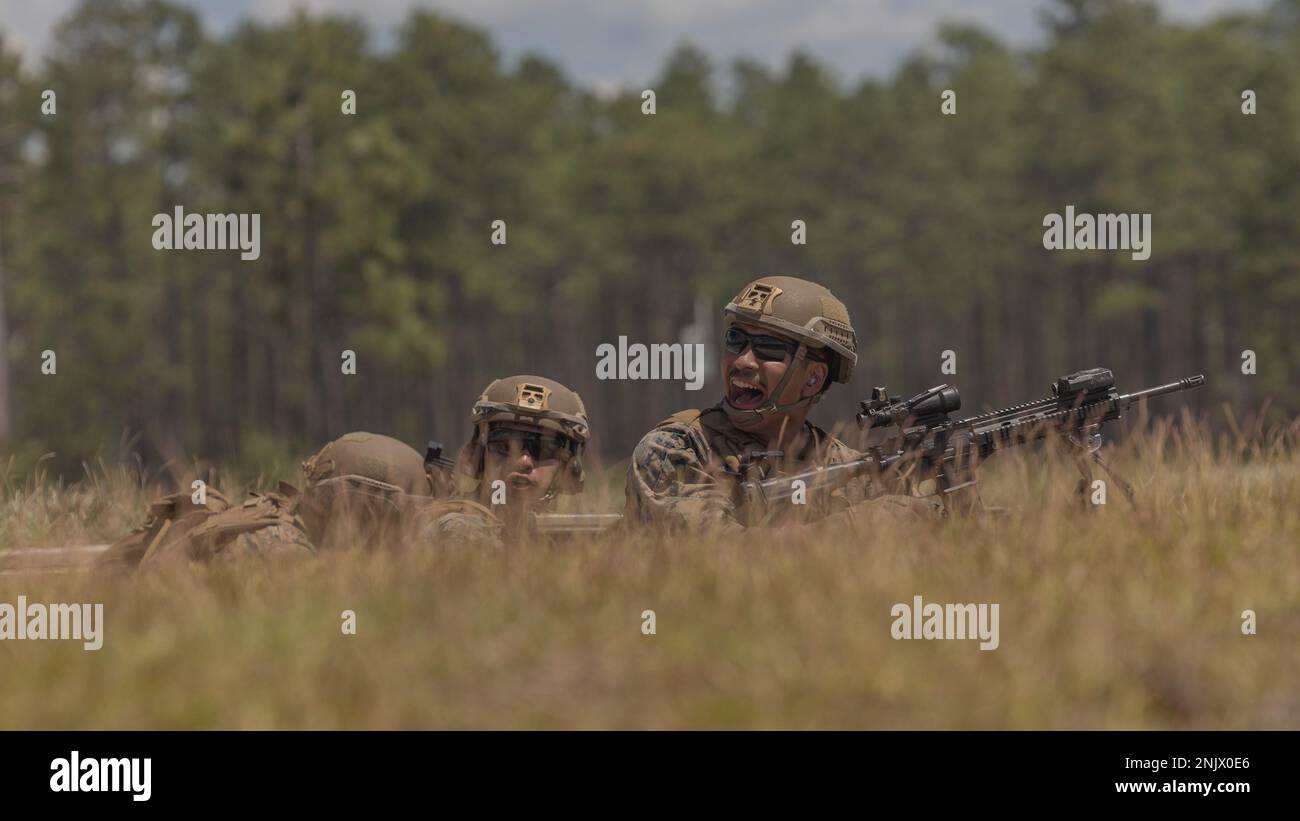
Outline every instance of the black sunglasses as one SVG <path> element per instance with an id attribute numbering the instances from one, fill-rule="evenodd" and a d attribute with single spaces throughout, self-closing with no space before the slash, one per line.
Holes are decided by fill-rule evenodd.
<path id="1" fill-rule="evenodd" d="M 568 454 L 570 447 L 569 440 L 562 436 L 537 432 L 500 428 L 489 431 L 486 443 L 487 450 L 495 455 L 510 456 L 516 444 L 535 461 L 547 461 L 560 458 Z"/>
<path id="2" fill-rule="evenodd" d="M 751 334 L 735 326 L 726 330 L 724 337 L 724 347 L 727 352 L 734 355 L 741 355 L 747 346 L 752 347 L 756 357 L 764 361 L 782 361 L 797 350 L 799 343 L 764 334 Z"/>

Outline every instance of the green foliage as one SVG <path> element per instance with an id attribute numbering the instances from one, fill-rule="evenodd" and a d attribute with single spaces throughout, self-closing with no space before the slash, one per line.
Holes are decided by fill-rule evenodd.
<path id="1" fill-rule="evenodd" d="M 1192 25 L 1166 22 L 1151 2 L 1071 0 L 1044 8 L 1045 43 L 1028 52 L 1012 51 L 993 34 L 962 23 L 940 27 L 935 48 L 911 56 L 892 77 L 844 84 L 811 54 L 796 53 L 777 71 L 743 59 L 728 67 L 684 43 L 644 85 L 657 91 L 657 114 L 642 115 L 639 85 L 609 96 L 578 87 L 540 56 L 504 65 L 487 34 L 423 10 L 410 14 L 390 51 L 376 50 L 358 21 L 299 13 L 278 24 L 247 22 L 218 38 L 202 31 L 195 13 L 165 1 L 85 2 L 58 27 L 49 61 L 24 73 L 0 36 L 0 243 L 15 425 L 8 453 L 55 452 L 48 469 L 76 477 L 83 461 L 129 430 L 145 463 L 260 460 L 268 448 L 302 454 L 348 429 L 381 429 L 418 444 L 431 437 L 454 443 L 469 430 L 465 411 L 486 381 L 507 372 L 538 371 L 570 383 L 584 395 L 604 454 L 616 461 L 648 426 L 679 407 L 713 400 L 666 384 L 611 385 L 594 379 L 594 349 L 613 338 L 676 342 L 700 297 L 717 306 L 756 273 L 818 277 L 845 299 L 863 340 L 858 385 L 831 393 L 822 413 L 847 418 L 867 384 L 905 391 L 938 381 L 941 350 L 959 352 L 959 384 L 970 407 L 1037 396 L 1059 372 L 1100 364 L 1114 368 L 1128 387 L 1205 371 L 1211 386 L 1192 401 L 1255 407 L 1268 397 L 1277 416 L 1300 410 L 1294 320 L 1300 301 L 1294 246 L 1300 220 L 1300 19 L 1295 1 Z M 252 263 L 223 252 L 162 253 L 150 247 L 150 217 L 182 204 L 189 212 L 260 213 L 262 256 Z M 1041 219 L 1070 205 L 1087 212 L 1152 212 L 1153 257 L 1043 251 Z M 39 89 L 58 91 L 58 115 L 39 115 Z M 48 347 L 60 357 L 57 377 L 42 376 L 38 357 Z M 1259 353 L 1259 376 L 1239 374 L 1241 350 Z M 1244 88 L 1258 93 L 1259 115 L 1239 112 Z M 340 374 L 342 350 L 357 351 L 358 375 Z M 944 89 L 957 91 L 957 116 L 939 114 Z M 488 243 L 495 219 L 507 221 L 508 245 Z M 791 245 L 790 223 L 805 220 L 809 244 Z M 340 112 L 343 89 L 357 93 L 356 116 Z"/>

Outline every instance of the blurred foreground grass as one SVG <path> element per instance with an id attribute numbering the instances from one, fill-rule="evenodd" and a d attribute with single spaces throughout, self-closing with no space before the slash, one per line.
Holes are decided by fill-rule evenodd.
<path id="1" fill-rule="evenodd" d="M 884 521 L 871 533 L 758 533 L 748 544 L 622 536 L 535 546 L 502 553 L 427 548 L 398 556 L 331 554 L 306 567 L 274 572 L 260 565 L 153 577 L 0 576 L 0 601 L 104 602 L 104 648 L 87 653 L 79 642 L 0 641 L 0 728 L 1300 728 L 1300 458 L 1292 429 L 1211 443 L 1203 430 L 1179 434 L 1155 424 L 1113 456 L 1137 488 L 1141 509 L 1132 511 L 1115 487 L 1095 513 L 1081 513 L 1070 498 L 1077 476 L 1061 458 L 1000 458 L 982 471 L 985 502 L 1013 508 L 1010 518 L 958 520 L 935 526 Z M 79 486 L 7 483 L 0 515 L 4 546 L 104 541 L 137 522 L 152 491 L 103 469 Z M 917 595 L 927 601 L 1000 603 L 1000 647 L 983 653 L 975 641 L 894 641 L 890 608 Z M 357 636 L 342 636 L 340 613 L 357 613 Z M 1244 609 L 1258 613 L 1258 635 L 1241 634 Z M 656 611 L 657 635 L 641 634 L 641 612 Z"/>

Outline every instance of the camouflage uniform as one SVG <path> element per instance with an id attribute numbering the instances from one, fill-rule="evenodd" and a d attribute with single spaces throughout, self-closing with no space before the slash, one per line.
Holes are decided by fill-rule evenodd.
<path id="1" fill-rule="evenodd" d="M 739 484 L 749 478 L 762 479 L 855 460 L 862 454 L 808 422 L 793 440 L 792 452 L 779 458 L 779 463 L 751 456 L 768 448 L 765 439 L 748 431 L 768 421 L 819 401 L 821 392 L 785 405 L 776 404 L 786 385 L 812 350 L 828 360 L 828 382 L 848 383 L 857 360 L 855 335 L 845 306 L 823 286 L 793 277 L 763 277 L 748 284 L 724 309 L 724 328 L 743 321 L 798 343 L 783 377 L 762 406 L 749 410 L 733 407 L 726 398 L 709 409 L 684 411 L 656 425 L 635 447 L 625 483 L 625 519 L 632 522 L 728 532 L 744 530 L 740 515 Z M 806 523 L 851 510 L 862 513 L 872 504 L 866 479 L 859 479 L 809 505 L 791 505 L 766 523 Z M 904 496 L 891 506 L 935 516 L 936 505 Z"/>
<path id="2" fill-rule="evenodd" d="M 188 491 L 167 495 L 151 504 L 145 523 L 109 547 L 101 561 L 107 565 L 151 567 L 179 561 L 229 561 L 253 556 L 274 561 L 291 561 L 311 557 L 315 551 L 302 520 L 295 512 L 292 499 L 283 493 L 252 493 L 242 504 L 234 505 L 215 488 L 207 488 L 204 504 L 196 504 Z"/>
<path id="3" fill-rule="evenodd" d="M 455 545 L 482 547 L 503 547 L 506 541 L 505 524 L 493 514 L 491 510 L 472 500 L 445 500 L 429 506 L 418 514 L 420 522 L 417 526 L 417 542 L 422 544 Z"/>
<path id="4" fill-rule="evenodd" d="M 765 443 L 733 425 L 720 404 L 702 411 L 684 411 L 662 422 L 641 439 L 634 451 L 627 476 L 625 518 L 633 522 L 695 528 L 716 528 L 727 532 L 744 530 L 737 518 L 737 493 L 743 457 L 765 448 Z M 800 451 L 773 464 L 762 464 L 753 469 L 766 472 L 749 478 L 767 478 L 780 473 L 793 474 L 816 467 L 852 461 L 861 454 L 806 421 Z M 782 518 L 782 522 L 805 522 L 831 515 L 867 498 L 866 481 L 860 479 L 831 494 L 822 504 L 789 507 Z"/>
<path id="5" fill-rule="evenodd" d="M 252 556 L 273 560 L 306 558 L 314 555 L 318 546 L 330 545 L 362 532 L 372 534 L 397 521 L 397 515 L 408 506 L 428 499 L 434 484 L 422 457 L 413 449 L 393 438 L 357 431 L 334 440 L 303 463 L 304 490 L 282 483 L 278 493 L 253 492 L 238 506 L 215 488 L 206 488 L 204 504 L 196 504 L 188 492 L 168 495 L 152 504 L 144 524 L 110 547 L 103 560 L 106 564 L 147 567 L 170 561 L 227 561 Z"/>

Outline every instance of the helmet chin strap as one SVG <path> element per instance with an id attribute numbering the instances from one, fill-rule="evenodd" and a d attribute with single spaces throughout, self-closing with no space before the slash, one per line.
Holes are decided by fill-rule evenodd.
<path id="1" fill-rule="evenodd" d="M 542 504 L 548 505 L 564 491 L 564 482 L 572 479 L 574 484 L 569 487 L 582 487 L 576 483 L 581 471 L 575 468 L 575 463 L 581 456 L 582 444 L 573 444 L 574 450 L 564 457 L 561 465 L 552 478 L 545 494 L 537 501 Z"/>
<path id="2" fill-rule="evenodd" d="M 783 392 L 795 370 L 794 363 L 806 360 L 807 346 L 801 342 L 791 360 L 791 364 L 772 392 L 772 398 L 756 409 L 738 409 L 733 407 L 728 400 L 724 399 L 724 408 L 731 422 L 742 430 L 748 430 L 759 426 L 774 415 L 788 413 L 798 408 L 815 404 L 821 397 L 820 393 L 782 405 L 776 404 L 776 400 Z"/>
<path id="3" fill-rule="evenodd" d="M 537 505 L 549 505 L 558 495 L 558 487 L 560 480 L 558 471 L 552 478 L 544 495 L 537 500 Z"/>

